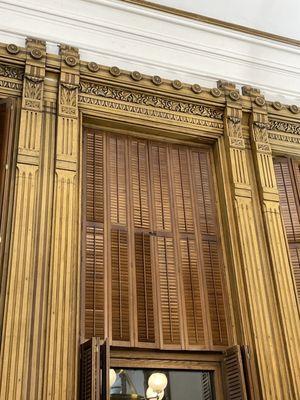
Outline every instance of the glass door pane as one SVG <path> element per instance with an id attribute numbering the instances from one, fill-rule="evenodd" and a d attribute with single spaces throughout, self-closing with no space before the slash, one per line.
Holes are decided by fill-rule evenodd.
<path id="1" fill-rule="evenodd" d="M 111 387 L 111 399 L 119 400 L 132 399 L 182 400 L 188 399 L 191 400 L 215 400 L 213 385 L 213 373 L 208 371 L 172 370 L 134 369 L 121 369 L 115 368 L 116 376 L 115 381 Z M 159 386 L 165 387 L 163 390 L 157 389 Z"/>

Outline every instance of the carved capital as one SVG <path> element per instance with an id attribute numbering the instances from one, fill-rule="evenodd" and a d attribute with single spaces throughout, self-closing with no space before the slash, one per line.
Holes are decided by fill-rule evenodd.
<path id="1" fill-rule="evenodd" d="M 268 127 L 267 123 L 263 122 L 254 121 L 253 124 L 253 137 L 256 142 L 268 143 L 268 134 L 267 127 Z"/>
<path id="2" fill-rule="evenodd" d="M 231 147 L 238 148 L 245 148 L 245 145 L 242 132 L 242 112 L 240 108 L 227 107 L 226 111 L 225 124 L 225 132 L 229 142 L 229 146 Z"/>
<path id="3" fill-rule="evenodd" d="M 46 50 L 46 45 L 44 41 L 37 39 L 31 38 L 26 39 L 26 51 L 27 53 L 25 69 L 25 77 L 24 81 L 23 92 L 22 107 L 25 109 L 35 111 L 42 111 L 43 95 L 43 85 L 45 74 Z"/>
<path id="4" fill-rule="evenodd" d="M 78 114 L 78 97 L 79 75 L 79 56 L 78 49 L 74 47 L 63 44 L 60 45 L 61 65 L 61 72 L 59 90 L 59 115 L 66 117 L 73 118 L 77 118 Z"/>

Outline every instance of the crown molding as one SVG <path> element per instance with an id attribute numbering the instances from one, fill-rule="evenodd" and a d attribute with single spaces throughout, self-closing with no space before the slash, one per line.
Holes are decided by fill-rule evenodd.
<path id="1" fill-rule="evenodd" d="M 163 12 L 169 14 L 180 16 L 189 19 L 201 22 L 215 26 L 224 28 L 232 30 L 237 32 L 241 32 L 246 34 L 264 38 L 298 47 L 300 47 L 300 40 L 298 40 L 284 36 L 273 34 L 269 32 L 259 30 L 245 26 L 228 22 L 221 20 L 209 17 L 199 14 L 182 10 L 175 8 L 155 3 L 145 0 L 120 0 L 128 3 Z"/>

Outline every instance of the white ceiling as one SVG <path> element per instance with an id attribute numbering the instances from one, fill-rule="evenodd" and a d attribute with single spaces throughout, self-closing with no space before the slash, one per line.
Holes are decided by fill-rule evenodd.
<path id="1" fill-rule="evenodd" d="M 217 19 L 245 26 L 267 32 L 295 39 L 300 41 L 300 0 L 207 0 L 149 0 L 152 2 L 214 18 Z"/>

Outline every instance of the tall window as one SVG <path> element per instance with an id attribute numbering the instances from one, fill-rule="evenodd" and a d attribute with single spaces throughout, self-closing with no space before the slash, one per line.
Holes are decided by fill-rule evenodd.
<path id="1" fill-rule="evenodd" d="M 279 157 L 274 160 L 275 173 L 279 192 L 281 210 L 287 236 L 291 258 L 295 281 L 298 298 L 300 302 L 300 163 L 291 159 Z"/>
<path id="2" fill-rule="evenodd" d="M 190 349 L 213 349 L 228 345 L 227 323 L 222 268 L 222 258 L 212 179 L 212 169 L 209 149 L 146 140 L 89 129 L 84 130 L 84 164 L 84 243 L 83 260 L 85 273 L 83 315 L 84 337 L 110 337 L 114 345 L 155 348 Z"/>

